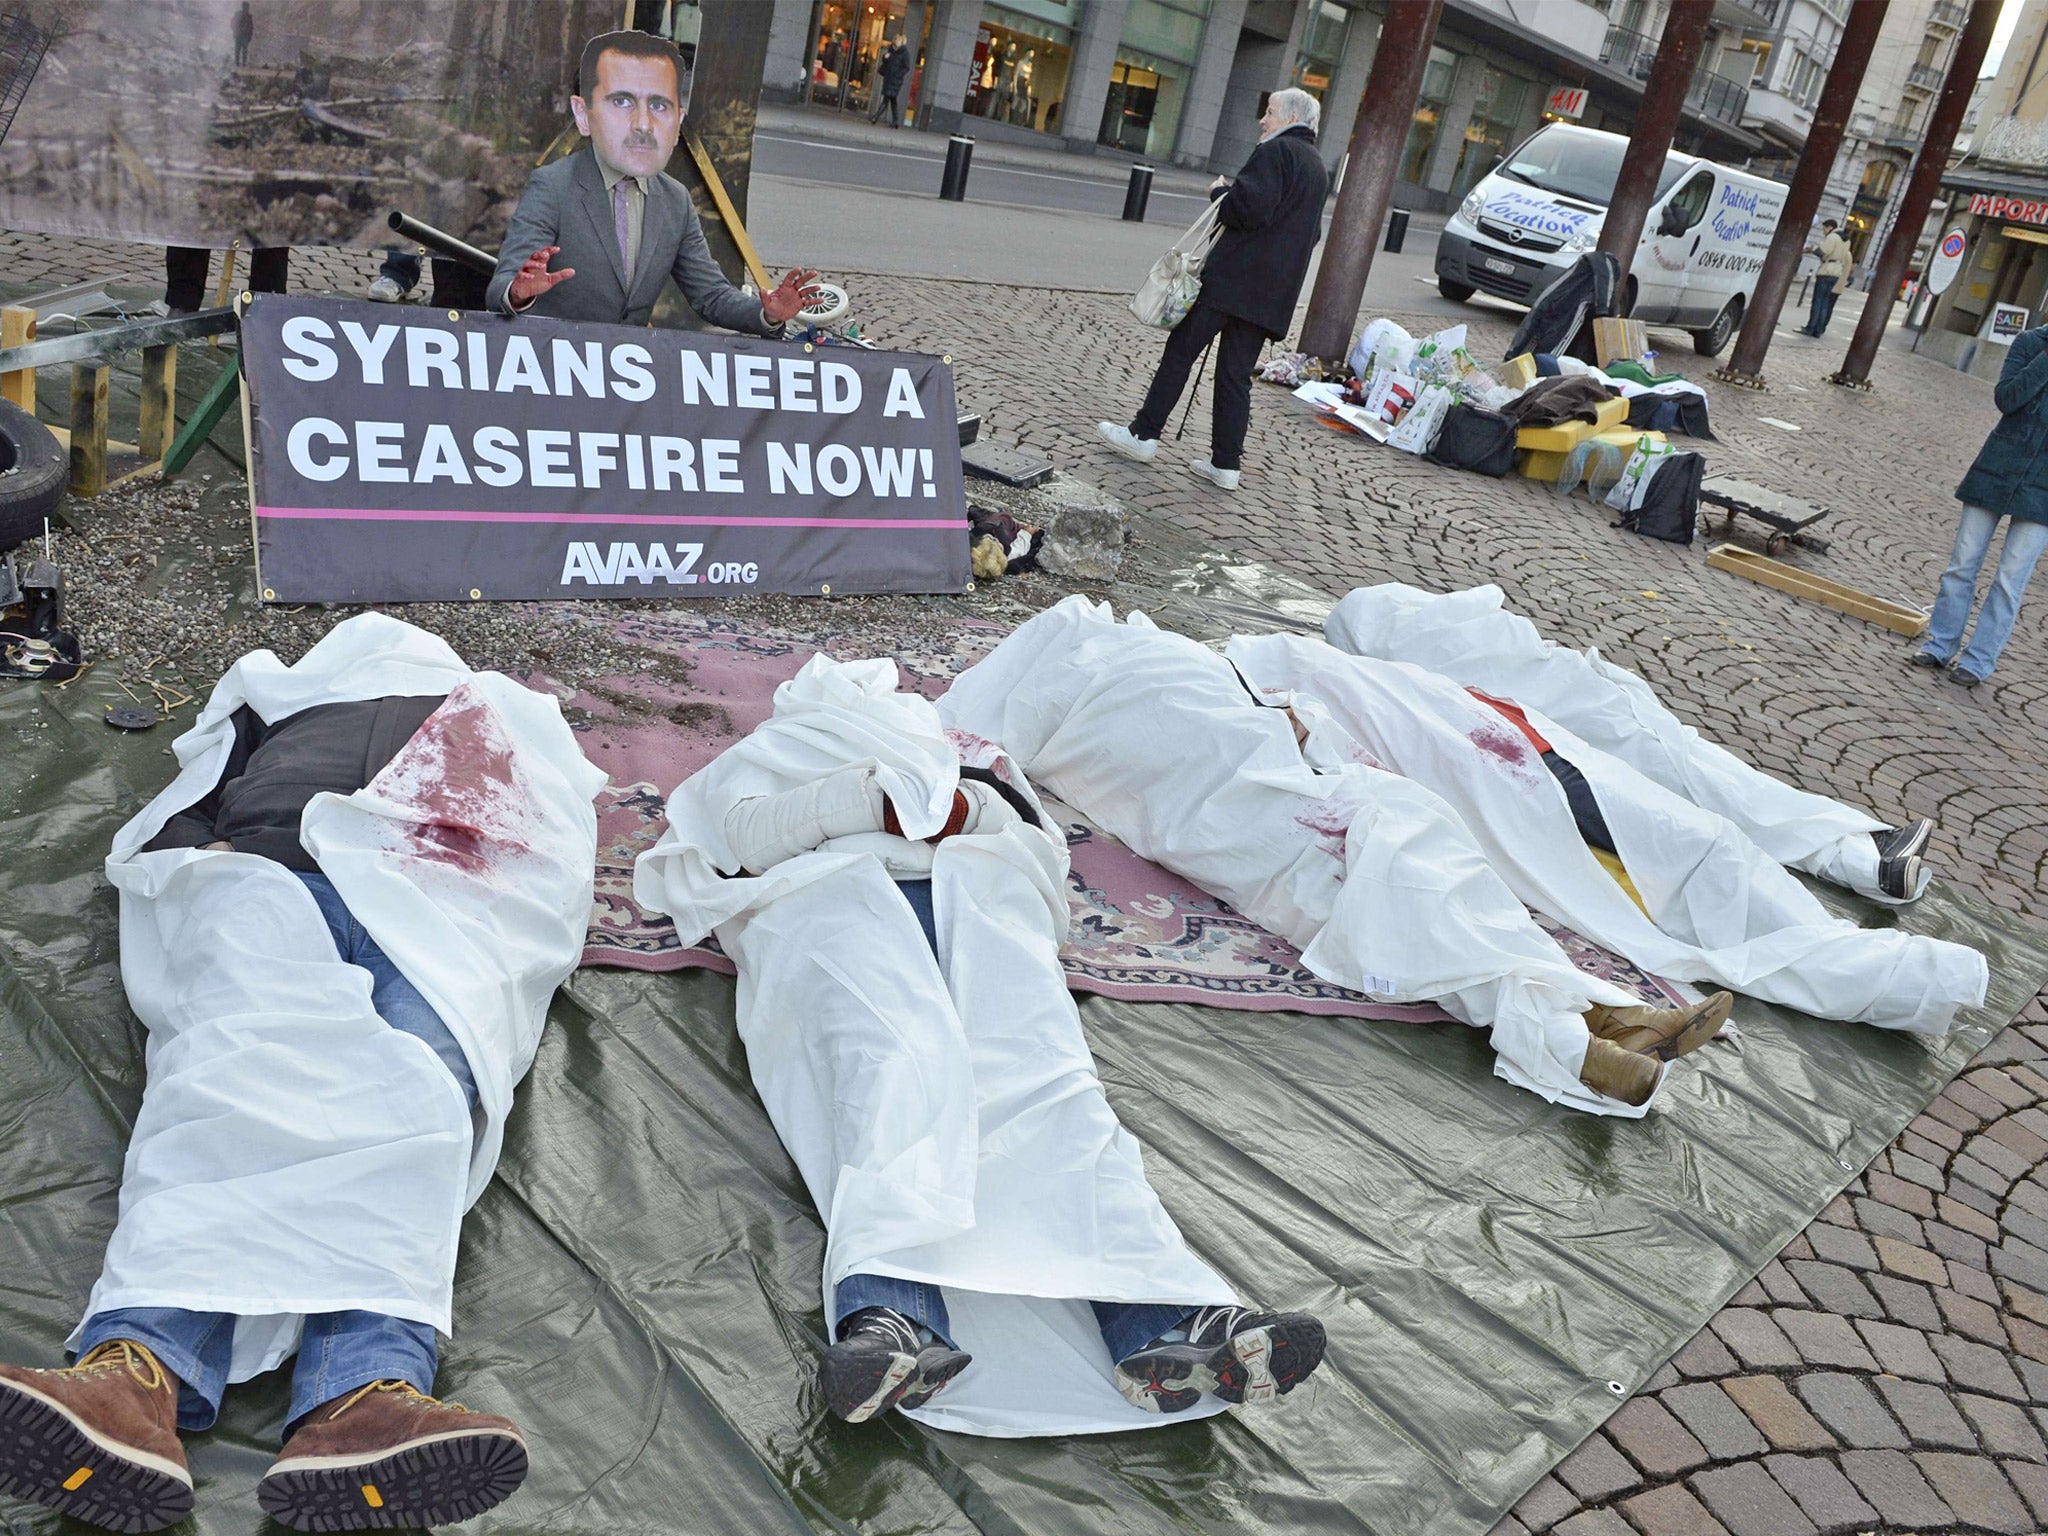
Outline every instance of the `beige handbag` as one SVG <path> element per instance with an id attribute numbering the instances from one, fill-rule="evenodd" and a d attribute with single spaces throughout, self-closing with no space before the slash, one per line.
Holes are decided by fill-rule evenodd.
<path id="1" fill-rule="evenodd" d="M 1173 329 L 1193 306 L 1200 288 L 1202 266 L 1220 231 L 1217 218 L 1221 198 L 1212 201 L 1189 229 L 1154 264 L 1131 302 L 1132 313 L 1147 325 Z"/>

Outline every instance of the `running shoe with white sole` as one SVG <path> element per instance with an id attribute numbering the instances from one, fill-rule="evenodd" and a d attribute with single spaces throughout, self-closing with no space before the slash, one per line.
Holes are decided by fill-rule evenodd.
<path id="1" fill-rule="evenodd" d="M 1141 439 L 1135 436 L 1127 426 L 1107 421 L 1099 421 L 1096 431 L 1109 446 L 1119 453 L 1138 462 L 1149 462 L 1156 456 L 1159 445 L 1157 439 Z"/>
<path id="2" fill-rule="evenodd" d="M 830 1411 L 844 1422 L 861 1423 L 893 1409 L 921 1407 L 971 1363 L 971 1357 L 904 1315 L 886 1307 L 867 1307 L 840 1321 L 840 1340 L 825 1351 L 820 1364 L 820 1385 Z"/>
<path id="3" fill-rule="evenodd" d="M 1118 1362 L 1114 1376 L 1120 1392 L 1136 1406 L 1150 1412 L 1175 1413 L 1193 1408 L 1205 1391 L 1232 1405 L 1268 1403 L 1292 1390 L 1316 1370 L 1325 1353 L 1326 1335 L 1321 1321 L 1305 1313 L 1274 1314 L 1233 1306 L 1201 1308 L 1186 1322 L 1184 1339 L 1161 1338 Z"/>
<path id="4" fill-rule="evenodd" d="M 1923 818 L 1871 834 L 1879 853 L 1879 887 L 1887 897 L 1897 901 L 1911 901 L 1921 893 L 1924 864 L 1921 854 L 1928 844 L 1933 827 L 1931 820 Z"/>

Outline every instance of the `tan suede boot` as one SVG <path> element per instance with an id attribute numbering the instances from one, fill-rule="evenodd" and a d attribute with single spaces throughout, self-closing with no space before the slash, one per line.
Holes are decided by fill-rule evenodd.
<path id="1" fill-rule="evenodd" d="M 1597 1004 L 1584 1015 L 1590 1032 L 1629 1051 L 1669 1062 L 1687 1054 L 1709 1041 L 1725 1023 L 1732 1009 L 1733 995 L 1725 991 L 1715 993 L 1684 1009 L 1664 1010 L 1646 1007 L 1612 1008 Z"/>
<path id="2" fill-rule="evenodd" d="M 0 1491 L 105 1529 L 127 1533 L 157 1532 L 188 1518 L 193 1508 L 193 1482 L 176 1430 L 178 1384 L 148 1349 L 128 1341 L 108 1340 L 68 1369 L 42 1370 L 0 1365 Z"/>
<path id="3" fill-rule="evenodd" d="M 1654 1057 L 1629 1051 L 1596 1035 L 1590 1038 L 1580 1077 L 1581 1083 L 1589 1089 L 1635 1107 L 1646 1104 L 1657 1087 L 1663 1068 Z"/>
<path id="4" fill-rule="evenodd" d="M 403 1381 L 378 1381 L 324 1405 L 306 1416 L 258 1487 L 259 1505 L 271 1518 L 299 1530 L 322 1532 L 445 1525 L 469 1519 L 507 1499 L 522 1483 L 528 1471 L 527 1449 L 512 1421 L 425 1396 Z"/>

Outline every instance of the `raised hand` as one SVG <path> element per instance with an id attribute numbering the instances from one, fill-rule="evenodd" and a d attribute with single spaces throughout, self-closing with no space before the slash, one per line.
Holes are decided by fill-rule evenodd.
<path id="1" fill-rule="evenodd" d="M 574 267 L 552 272 L 548 271 L 548 264 L 559 251 L 559 246 L 548 246 L 535 251 L 524 262 L 509 284 L 508 295 L 513 306 L 523 307 L 576 274 Z"/>
<path id="2" fill-rule="evenodd" d="M 793 269 L 784 277 L 779 286 L 763 297 L 762 306 L 765 317 L 772 324 L 782 324 L 792 319 L 818 295 L 816 285 L 818 274 L 814 269 Z"/>

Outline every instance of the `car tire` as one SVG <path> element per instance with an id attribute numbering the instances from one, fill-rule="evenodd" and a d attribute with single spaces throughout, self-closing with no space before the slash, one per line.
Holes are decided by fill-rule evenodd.
<path id="1" fill-rule="evenodd" d="M 1714 358 L 1725 348 L 1739 327 L 1743 310 L 1743 298 L 1739 294 L 1729 300 L 1717 316 L 1713 325 L 1710 329 L 1692 332 L 1696 352 L 1703 357 Z"/>
<path id="2" fill-rule="evenodd" d="M 69 473 L 69 455 L 52 433 L 30 414 L 8 401 L 0 401 L 0 552 L 7 551 L 42 533 L 46 517 L 50 518 L 64 493 Z"/>
<path id="3" fill-rule="evenodd" d="M 1474 285 L 1456 282 L 1440 275 L 1437 282 L 1440 294 L 1445 300 L 1456 303 L 1463 303 L 1469 301 L 1477 291 Z"/>

